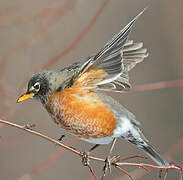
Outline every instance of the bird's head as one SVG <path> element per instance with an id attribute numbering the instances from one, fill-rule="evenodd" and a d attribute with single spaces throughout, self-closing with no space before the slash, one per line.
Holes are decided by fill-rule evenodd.
<path id="1" fill-rule="evenodd" d="M 45 104 L 49 97 L 51 93 L 57 90 L 65 81 L 65 74 L 67 73 L 55 71 L 46 71 L 48 70 L 34 74 L 30 80 L 29 79 L 28 85 L 27 92 L 20 97 L 18 98 L 17 102 L 21 102 L 28 99 L 33 98 L 40 101 L 44 104 Z"/>

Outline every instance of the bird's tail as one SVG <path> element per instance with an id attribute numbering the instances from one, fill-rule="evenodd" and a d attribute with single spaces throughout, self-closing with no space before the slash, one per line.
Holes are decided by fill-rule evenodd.
<path id="1" fill-rule="evenodd" d="M 146 143 L 137 147 L 141 148 L 154 162 L 157 162 L 155 163 L 159 166 L 168 166 L 169 164 L 169 162 L 163 158 L 160 154 L 155 151 L 154 148 Z"/>

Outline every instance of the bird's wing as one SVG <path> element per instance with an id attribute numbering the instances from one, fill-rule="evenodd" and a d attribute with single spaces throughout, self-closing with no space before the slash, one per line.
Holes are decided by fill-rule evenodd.
<path id="1" fill-rule="evenodd" d="M 95 86 L 98 90 L 123 91 L 127 90 L 130 86 L 128 76 L 128 71 L 132 69 L 135 65 L 143 60 L 147 56 L 146 49 L 142 49 L 142 43 L 133 43 L 133 41 L 128 41 L 128 37 L 132 27 L 138 18 L 144 11 L 143 10 L 128 24 L 117 34 L 99 51 L 96 55 L 91 57 L 88 61 L 85 61 L 82 65 L 78 76 L 75 81 L 74 85 L 81 86 Z"/>

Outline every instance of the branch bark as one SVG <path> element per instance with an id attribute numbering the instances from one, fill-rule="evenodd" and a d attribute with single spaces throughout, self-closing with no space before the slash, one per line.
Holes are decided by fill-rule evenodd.
<path id="1" fill-rule="evenodd" d="M 68 150 L 77 155 L 82 156 L 82 152 L 80 152 L 60 142 L 59 141 L 52 138 L 37 131 L 30 129 L 35 126 L 29 125 L 29 124 L 24 126 L 20 125 L 4 120 L 0 119 L 0 123 L 6 124 L 6 125 L 14 127 L 22 130 L 40 137 L 57 145 L 67 150 Z M 120 166 L 136 166 L 144 169 L 149 168 L 157 169 L 161 171 L 164 170 L 166 170 L 173 169 L 178 171 L 181 172 L 181 178 L 182 176 L 182 171 L 183 171 L 182 167 L 179 166 L 174 164 L 164 167 L 157 166 L 155 165 L 140 163 L 121 162 L 119 162 L 119 159 L 115 159 L 111 164 L 115 167 L 123 172 L 124 172 L 128 175 L 131 180 L 133 180 L 132 176 L 126 172 L 126 171 L 119 167 Z M 88 156 L 88 159 L 93 160 L 100 162 L 105 163 L 105 159 L 104 159 L 97 157 L 92 156 Z M 90 165 L 88 166 L 91 172 L 93 173 L 93 168 L 92 170 Z M 167 178 L 165 177 L 164 177 L 165 179 Z"/>

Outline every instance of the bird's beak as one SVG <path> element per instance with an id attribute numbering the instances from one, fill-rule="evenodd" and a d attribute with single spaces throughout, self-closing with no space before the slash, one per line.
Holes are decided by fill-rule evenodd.
<path id="1" fill-rule="evenodd" d="M 24 94 L 20 97 L 19 97 L 17 101 L 18 103 L 31 98 L 34 96 L 34 93 L 30 92 L 32 93 L 28 93 Z"/>

